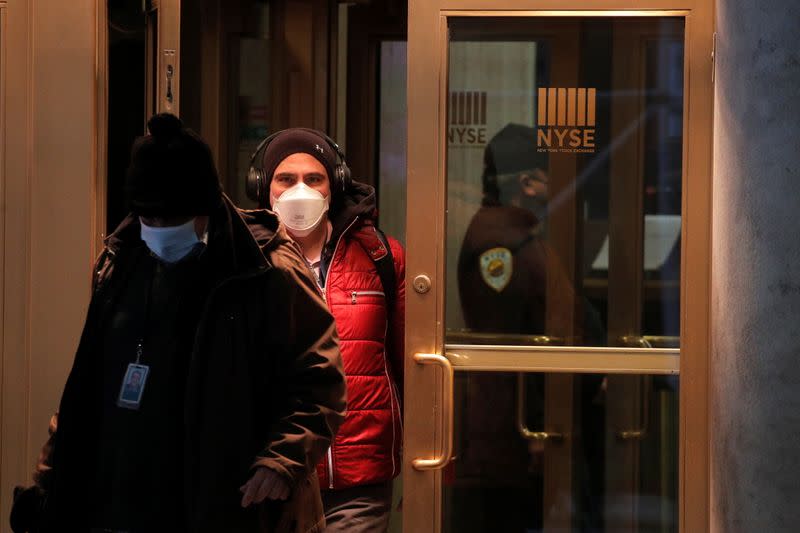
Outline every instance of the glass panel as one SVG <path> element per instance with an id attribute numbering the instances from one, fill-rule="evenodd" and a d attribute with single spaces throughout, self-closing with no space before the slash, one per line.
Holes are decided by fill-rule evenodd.
<path id="1" fill-rule="evenodd" d="M 232 124 L 229 145 L 229 153 L 230 175 L 237 178 L 228 182 L 228 192 L 237 204 L 244 207 L 255 207 L 255 203 L 247 198 L 244 188 L 245 180 L 249 167 L 250 158 L 260 142 L 275 130 L 271 110 L 271 90 L 273 82 L 270 75 L 271 69 L 270 3 L 266 0 L 255 0 L 244 5 L 245 14 L 242 18 L 243 33 L 230 35 L 230 70 L 229 91 L 234 96 L 229 120 Z"/>
<path id="2" fill-rule="evenodd" d="M 147 119 L 158 110 L 158 51 L 159 47 L 158 38 L 158 10 L 154 9 L 147 12 L 146 19 L 146 51 L 147 85 L 148 97 L 146 115 L 143 122 L 146 124 Z"/>
<path id="3" fill-rule="evenodd" d="M 380 73 L 378 158 L 379 170 L 379 178 L 378 187 L 380 227 L 387 234 L 393 236 L 405 245 L 406 195 L 407 118 L 406 102 L 407 56 L 407 43 L 403 41 L 382 41 L 380 48 Z"/>
<path id="4" fill-rule="evenodd" d="M 666 532 L 678 530 L 678 378 L 671 376 L 651 376 L 578 374 L 566 375 L 456 372 L 455 395 L 455 459 L 444 473 L 443 531 L 463 532 L 614 531 Z M 548 440 L 535 440 L 534 432 L 551 432 Z"/>
<path id="5" fill-rule="evenodd" d="M 683 109 L 683 18 L 604 18 L 568 18 L 456 18 L 450 20 L 447 175 L 448 190 L 446 323 L 448 344 L 547 344 L 597 346 L 678 347 Z"/>
<path id="6" fill-rule="evenodd" d="M 407 143 L 407 41 L 382 41 L 380 44 L 379 83 L 378 159 L 379 173 L 377 186 L 379 221 L 379 225 L 386 234 L 395 237 L 405 246 L 406 199 Z M 394 480 L 392 510 L 388 529 L 389 533 L 402 533 L 402 488 L 403 474 Z"/>
<path id="7" fill-rule="evenodd" d="M 131 147 L 135 138 L 143 133 L 147 108 L 155 104 L 154 100 L 146 101 L 146 82 L 154 92 L 155 66 L 148 74 L 147 69 L 148 53 L 152 54 L 156 42 L 148 42 L 147 38 L 154 39 L 146 24 L 156 24 L 156 18 L 142 15 L 141 3 L 119 2 L 108 2 L 108 35 L 107 92 L 108 96 L 107 117 L 107 138 L 106 235 L 110 235 L 129 213 L 124 196 L 124 179 L 129 162 Z"/>

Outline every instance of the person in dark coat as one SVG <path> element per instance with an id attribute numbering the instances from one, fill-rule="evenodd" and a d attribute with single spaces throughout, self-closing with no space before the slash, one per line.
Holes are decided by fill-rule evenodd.
<path id="1" fill-rule="evenodd" d="M 345 385 L 334 321 L 319 295 L 298 249 L 286 236 L 274 215 L 266 211 L 239 212 L 222 192 L 208 145 L 172 115 L 161 114 L 148 121 L 149 134 L 135 142 L 125 188 L 132 212 L 109 238 L 95 268 L 92 299 L 75 359 L 35 477 L 35 486 L 20 494 L 12 514 L 13 531 L 196 532 L 315 532 L 325 528 L 315 466 L 327 450 L 345 413 Z M 247 225 L 261 227 L 259 244 L 250 233 Z M 139 395 L 129 393 L 137 374 Z"/>

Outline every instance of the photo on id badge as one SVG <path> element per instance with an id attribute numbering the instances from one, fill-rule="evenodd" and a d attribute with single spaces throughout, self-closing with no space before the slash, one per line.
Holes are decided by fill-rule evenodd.
<path id="1" fill-rule="evenodd" d="M 149 368 L 145 365 L 129 364 L 122 383 L 118 400 L 118 406 L 131 409 L 137 409 L 139 408 L 145 385 Z"/>

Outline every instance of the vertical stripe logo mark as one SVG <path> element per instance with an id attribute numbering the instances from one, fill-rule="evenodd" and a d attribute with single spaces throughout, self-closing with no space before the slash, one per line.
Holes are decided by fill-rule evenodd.
<path id="1" fill-rule="evenodd" d="M 458 91 L 450 93 L 450 102 L 449 125 L 486 125 L 486 92 L 466 91 Z"/>
<path id="2" fill-rule="evenodd" d="M 482 147 L 486 145 L 487 103 L 487 91 L 454 91 L 449 94 L 448 123 L 449 121 L 448 140 L 450 146 L 459 147 Z"/>
<path id="3" fill-rule="evenodd" d="M 537 144 L 539 151 L 554 152 L 576 152 L 593 153 L 595 147 L 594 138 L 596 122 L 596 88 L 566 88 L 540 87 L 537 92 Z"/>
<path id="4" fill-rule="evenodd" d="M 590 127 L 595 127 L 596 109 L 596 88 L 546 88 L 538 88 L 538 102 L 537 127 L 549 126 Z"/>

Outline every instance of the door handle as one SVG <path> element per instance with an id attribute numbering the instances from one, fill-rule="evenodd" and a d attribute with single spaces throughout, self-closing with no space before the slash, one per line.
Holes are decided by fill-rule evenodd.
<path id="1" fill-rule="evenodd" d="M 174 68 L 172 64 L 168 64 L 166 68 L 166 84 L 167 82 L 166 91 L 166 99 L 168 103 L 172 104 L 174 99 L 173 94 L 172 83 L 174 72 Z"/>
<path id="2" fill-rule="evenodd" d="M 526 421 L 527 417 L 526 400 L 527 394 L 525 380 L 525 374 L 521 373 L 517 375 L 517 429 L 521 436 L 527 440 L 532 440 L 545 442 L 549 440 L 554 441 L 562 441 L 564 438 L 564 434 L 555 432 L 539 431 L 533 431 L 528 428 Z"/>
<path id="3" fill-rule="evenodd" d="M 517 430 L 524 439 L 544 442 L 549 441 L 561 441 L 565 438 L 563 433 L 543 431 L 532 431 L 527 426 L 527 410 L 526 405 L 527 393 L 527 389 L 525 381 L 525 374 L 519 373 L 517 377 Z M 555 346 L 565 344 L 565 339 L 561 337 L 539 335 L 531 338 L 530 344 L 542 346 Z"/>
<path id="4" fill-rule="evenodd" d="M 640 427 L 636 429 L 619 430 L 615 433 L 619 439 L 627 441 L 630 440 L 641 440 L 647 435 L 649 423 L 649 406 L 651 393 L 652 377 L 644 376 L 641 391 L 642 410 Z"/>
<path id="5" fill-rule="evenodd" d="M 647 335 L 640 336 L 636 335 L 625 335 L 618 338 L 622 346 L 638 348 L 678 348 L 680 345 L 680 337 L 676 336 L 669 336 Z"/>
<path id="6" fill-rule="evenodd" d="M 455 331 L 448 331 L 447 336 L 447 344 L 483 345 L 492 344 L 505 345 L 532 346 L 558 346 L 566 344 L 566 338 L 553 336 L 543 335 L 505 334 L 478 332 L 467 330 L 459 330 Z"/>
<path id="7" fill-rule="evenodd" d="M 432 458 L 417 458 L 412 461 L 412 465 L 415 469 L 423 471 L 440 469 L 446 466 L 451 460 L 453 452 L 453 434 L 454 416 L 453 412 L 454 370 L 449 360 L 445 356 L 438 354 L 416 353 L 412 358 L 419 364 L 441 366 L 443 377 L 442 406 L 443 432 L 442 436 L 443 448 L 440 456 Z"/>

